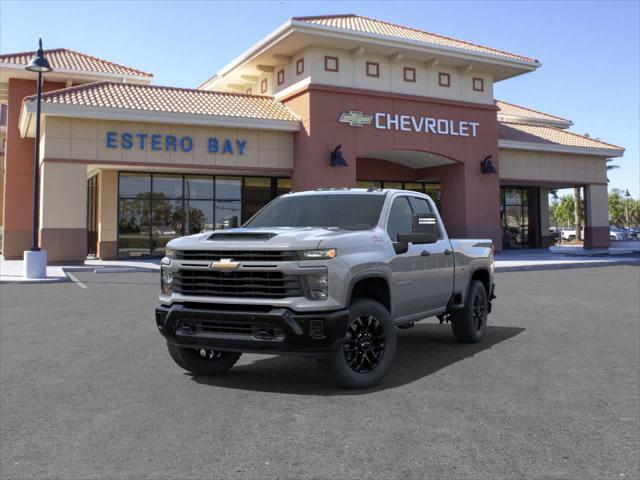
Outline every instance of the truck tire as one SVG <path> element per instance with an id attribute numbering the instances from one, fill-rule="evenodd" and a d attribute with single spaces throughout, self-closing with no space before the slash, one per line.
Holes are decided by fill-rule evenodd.
<path id="1" fill-rule="evenodd" d="M 454 336 L 458 341 L 466 343 L 477 343 L 481 341 L 484 334 L 487 322 L 488 308 L 488 304 L 487 293 L 482 282 L 472 279 L 469 289 L 464 309 L 452 313 L 451 318 L 452 331 Z"/>
<path id="2" fill-rule="evenodd" d="M 182 348 L 171 345 L 168 345 L 169 352 L 174 361 L 182 368 L 198 376 L 212 376 L 222 374 L 234 365 L 240 357 L 242 353 L 223 351 L 202 349 L 186 348 Z"/>
<path id="3" fill-rule="evenodd" d="M 363 389 L 372 387 L 382 380 L 390 368 L 396 351 L 397 341 L 397 330 L 391 319 L 389 311 L 381 304 L 375 300 L 358 298 L 353 300 L 350 307 L 350 320 L 344 343 L 329 360 L 320 360 L 320 364 L 337 383 L 343 387 L 351 389 Z"/>

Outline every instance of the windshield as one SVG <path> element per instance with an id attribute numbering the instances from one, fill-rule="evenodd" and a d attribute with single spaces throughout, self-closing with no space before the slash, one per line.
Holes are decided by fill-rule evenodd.
<path id="1" fill-rule="evenodd" d="M 329 194 L 325 195 L 285 196 L 276 199 L 270 203 L 247 222 L 244 227 L 258 228 L 263 227 L 309 227 L 336 228 L 352 230 L 360 230 L 371 229 L 377 225 L 385 197 L 379 194 Z"/>

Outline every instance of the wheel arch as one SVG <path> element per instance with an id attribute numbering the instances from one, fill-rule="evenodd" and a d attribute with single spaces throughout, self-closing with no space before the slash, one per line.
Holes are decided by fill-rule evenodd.
<path id="1" fill-rule="evenodd" d="M 390 286 L 386 275 L 383 272 L 375 271 L 373 272 L 363 272 L 355 276 L 351 279 L 347 299 L 349 305 L 354 297 L 374 299 L 379 302 L 392 314 L 392 303 Z"/>
<path id="2" fill-rule="evenodd" d="M 477 268 L 479 269 L 474 270 L 472 274 L 470 279 L 470 283 L 475 280 L 480 281 L 483 285 L 485 289 L 487 296 L 489 296 L 491 292 L 491 278 L 488 269 L 481 267 Z"/>

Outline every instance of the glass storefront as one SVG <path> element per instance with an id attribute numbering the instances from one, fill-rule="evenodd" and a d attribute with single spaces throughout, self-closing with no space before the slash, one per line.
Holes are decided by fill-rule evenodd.
<path id="1" fill-rule="evenodd" d="M 291 190 L 290 178 L 217 176 L 165 174 L 131 173 L 120 172 L 119 177 L 118 222 L 118 257 L 163 256 L 166 243 L 173 238 L 205 231 L 239 226 L 273 198 Z"/>
<path id="2" fill-rule="evenodd" d="M 437 183 L 415 182 L 380 181 L 376 180 L 371 181 L 367 180 L 360 180 L 356 182 L 358 188 L 368 188 L 372 187 L 376 188 L 401 189 L 419 192 L 429 195 L 439 209 L 441 205 L 441 186 Z"/>
<path id="3" fill-rule="evenodd" d="M 503 248 L 507 249 L 512 248 L 535 248 L 539 246 L 538 217 L 538 189 L 534 187 L 501 187 L 500 191 L 501 199 L 501 221 L 503 232 Z"/>

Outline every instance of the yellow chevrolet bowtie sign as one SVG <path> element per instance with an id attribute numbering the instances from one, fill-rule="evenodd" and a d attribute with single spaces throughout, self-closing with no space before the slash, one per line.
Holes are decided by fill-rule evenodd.
<path id="1" fill-rule="evenodd" d="M 361 127 L 365 125 L 370 125 L 374 116 L 358 111 L 350 111 L 348 112 L 343 112 L 339 118 L 339 122 L 343 123 L 347 123 L 353 127 Z"/>

